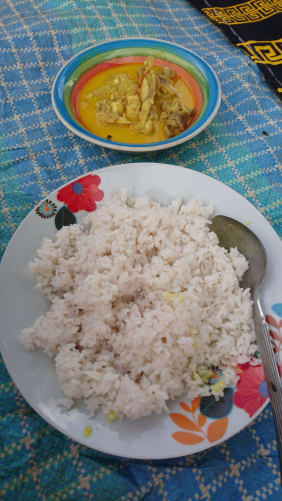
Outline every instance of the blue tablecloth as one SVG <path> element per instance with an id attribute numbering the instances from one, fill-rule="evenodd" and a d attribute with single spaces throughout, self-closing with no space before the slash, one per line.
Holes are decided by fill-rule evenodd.
<path id="1" fill-rule="evenodd" d="M 219 179 L 246 197 L 266 218 L 278 233 L 282 235 L 281 202 L 281 111 L 279 99 L 263 80 L 260 71 L 238 48 L 232 46 L 219 30 L 185 0 L 3 0 L 0 4 L 0 150 L 0 254 L 4 252 L 9 240 L 19 224 L 35 204 L 52 190 L 76 176 L 111 164 L 140 161 L 139 155 L 110 151 L 90 144 L 70 134 L 58 120 L 51 106 L 50 91 L 53 79 L 63 63 L 73 55 L 89 45 L 114 38 L 136 36 L 156 37 L 184 45 L 206 59 L 216 71 L 222 85 L 223 97 L 219 112 L 212 124 L 196 138 L 174 149 L 143 155 L 143 160 L 179 164 Z M 193 456 L 163 461 L 139 461 L 114 458 L 77 444 L 51 427 L 34 412 L 20 395 L 0 360 L 0 499 L 13 501 L 93 499 L 97 501 L 134 500 L 158 501 L 207 500 L 233 500 L 256 501 L 281 499 L 276 443 L 270 406 L 251 425 L 236 436 L 218 446 Z"/>

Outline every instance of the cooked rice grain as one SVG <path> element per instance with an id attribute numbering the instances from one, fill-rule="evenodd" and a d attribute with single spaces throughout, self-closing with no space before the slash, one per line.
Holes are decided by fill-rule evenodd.
<path id="1" fill-rule="evenodd" d="M 27 349 L 39 348 L 55 359 L 57 375 L 68 403 L 76 399 L 83 399 L 92 414 L 101 407 L 105 414 L 112 410 L 121 418 L 125 416 L 132 419 L 167 410 L 167 401 L 183 394 L 189 399 L 199 395 L 222 394 L 223 388 L 235 384 L 238 378 L 234 369 L 237 364 L 248 362 L 256 350 L 250 293 L 239 287 L 239 281 L 248 266 L 246 259 L 235 248 L 228 252 L 218 245 L 218 237 L 207 227 L 213 210 L 195 199 L 184 205 L 180 200 L 173 201 L 169 207 L 163 207 L 148 197 L 130 198 L 126 191 L 121 191 L 101 204 L 96 211 L 83 218 L 83 225 L 64 226 L 53 240 L 45 238 L 36 258 L 29 266 L 36 279 L 38 288 L 52 302 L 49 311 L 37 319 L 32 327 L 24 331 L 23 341 Z M 220 390 L 204 382 L 206 373 L 215 368 L 221 369 L 224 384 Z"/>

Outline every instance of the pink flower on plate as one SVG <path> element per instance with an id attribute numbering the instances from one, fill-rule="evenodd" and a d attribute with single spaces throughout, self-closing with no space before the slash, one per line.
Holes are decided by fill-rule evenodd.
<path id="1" fill-rule="evenodd" d="M 244 409 L 248 413 L 250 417 L 253 416 L 266 401 L 269 397 L 268 389 L 263 368 L 262 365 L 254 366 L 249 365 L 248 368 L 241 373 L 239 382 L 238 382 L 236 390 L 234 394 L 234 404 L 238 407 Z"/>
<path id="2" fill-rule="evenodd" d="M 98 187 L 101 182 L 100 176 L 89 174 L 75 181 L 59 190 L 57 195 L 57 199 L 63 202 L 67 205 L 68 209 L 74 213 L 83 210 L 90 212 L 94 211 L 97 207 L 96 202 L 102 200 L 104 196 L 103 191 L 98 188 Z"/>

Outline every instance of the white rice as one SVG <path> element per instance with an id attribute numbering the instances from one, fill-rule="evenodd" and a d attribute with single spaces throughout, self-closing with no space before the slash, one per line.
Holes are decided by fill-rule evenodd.
<path id="1" fill-rule="evenodd" d="M 250 293 L 239 287 L 239 281 L 248 266 L 246 259 L 235 248 L 228 252 L 218 245 L 218 238 L 207 226 L 214 209 L 205 206 L 198 200 L 192 200 L 187 204 L 182 204 L 181 200 L 174 200 L 169 207 L 163 207 L 147 197 L 130 199 L 124 190 L 101 203 L 98 209 L 84 218 L 83 226 L 75 225 L 62 228 L 53 241 L 45 238 L 36 258 L 30 265 L 31 271 L 36 278 L 37 286 L 51 301 L 50 311 L 37 319 L 32 327 L 24 331 L 23 342 L 28 350 L 39 348 L 55 359 L 56 371 L 67 402 L 72 404 L 75 399 L 83 399 L 92 414 L 100 407 L 106 413 L 113 411 L 119 418 L 126 417 L 133 419 L 167 410 L 167 401 L 181 395 L 191 398 L 212 394 L 221 395 L 224 387 L 236 384 L 238 378 L 234 369 L 237 364 L 248 362 L 256 350 Z M 204 383 L 205 375 L 215 368 L 221 369 L 223 377 L 221 386 Z"/>

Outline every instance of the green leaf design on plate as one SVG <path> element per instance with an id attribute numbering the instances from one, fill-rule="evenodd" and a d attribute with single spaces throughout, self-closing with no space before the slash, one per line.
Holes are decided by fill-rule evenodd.
<path id="1" fill-rule="evenodd" d="M 57 213 L 55 219 L 55 225 L 57 229 L 58 230 L 59 230 L 64 226 L 68 226 L 76 223 L 76 218 L 74 214 L 65 206 L 63 206 Z"/>

